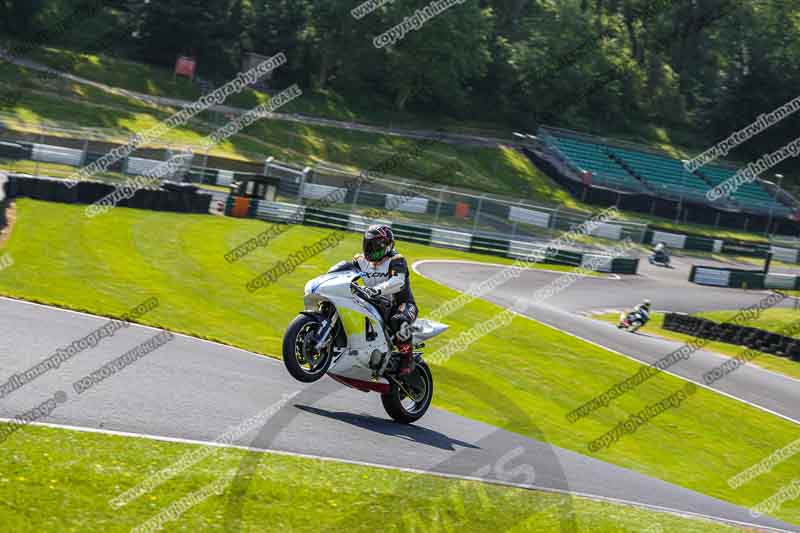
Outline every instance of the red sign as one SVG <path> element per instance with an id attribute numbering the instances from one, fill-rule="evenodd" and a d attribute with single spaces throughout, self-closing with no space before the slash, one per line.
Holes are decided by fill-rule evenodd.
<path id="1" fill-rule="evenodd" d="M 183 56 L 179 56 L 176 63 L 175 72 L 178 75 L 183 75 L 192 78 L 194 77 L 195 70 L 196 66 L 196 62 L 194 58 L 187 57 Z"/>

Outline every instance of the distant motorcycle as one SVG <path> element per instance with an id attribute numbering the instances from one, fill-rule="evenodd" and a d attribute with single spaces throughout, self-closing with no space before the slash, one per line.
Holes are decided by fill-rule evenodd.
<path id="1" fill-rule="evenodd" d="M 650 318 L 648 312 L 642 309 L 640 309 L 628 313 L 622 312 L 620 316 L 620 320 L 617 326 L 620 329 L 624 329 L 630 332 L 634 333 L 648 322 Z"/>
<path id="2" fill-rule="evenodd" d="M 648 257 L 649 263 L 657 266 L 661 266 L 669 268 L 672 268 L 671 264 L 670 257 L 667 252 L 661 251 L 655 251 Z"/>
<path id="3" fill-rule="evenodd" d="M 305 286 L 305 308 L 290 324 L 283 337 L 283 359 L 288 372 L 299 381 L 308 383 L 316 381 L 326 374 L 345 385 L 364 392 L 378 392 L 387 413 L 397 422 L 412 423 L 422 417 L 430 405 L 433 394 L 433 377 L 430 369 L 422 357 L 423 342 L 445 331 L 449 326 L 436 322 L 420 318 L 411 326 L 412 342 L 415 348 L 411 374 L 404 376 L 398 376 L 400 354 L 392 350 L 392 338 L 387 328 L 386 310 L 391 302 L 385 297 L 372 298 L 356 281 L 360 279 L 361 273 L 354 271 L 350 263 L 342 262 L 331 269 L 328 273 L 311 280 Z"/>

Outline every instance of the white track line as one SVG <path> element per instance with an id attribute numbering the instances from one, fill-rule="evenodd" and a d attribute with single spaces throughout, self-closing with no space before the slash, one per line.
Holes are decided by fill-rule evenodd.
<path id="1" fill-rule="evenodd" d="M 661 372 L 675 377 L 684 381 L 693 383 L 701 387 L 730 398 L 778 417 L 793 423 L 800 425 L 800 421 L 786 415 L 779 413 L 768 408 L 754 403 L 721 390 L 709 386 L 704 383 L 682 376 L 668 370 L 662 370 Z M 580 340 L 647 366 L 652 366 L 633 356 L 628 355 L 594 341 L 582 337 L 576 334 L 562 330 L 555 326 L 529 316 L 521 314 L 517 312 L 507 308 L 512 313 L 516 315 L 538 323 L 555 330 Z M 416 267 L 420 262 L 412 264 L 412 269 L 419 275 L 431 281 L 444 285 L 439 281 L 433 279 L 419 272 Z M 428 260 L 427 262 L 437 262 L 434 260 Z M 787 377 L 780 374 L 775 374 L 782 377 Z M 488 302 L 494 305 L 499 305 L 492 302 Z M 481 263 L 473 263 L 480 265 Z"/>
<path id="2" fill-rule="evenodd" d="M 412 264 L 412 269 L 417 273 L 421 275 L 417 270 L 417 265 L 421 265 L 427 263 L 457 263 L 479 265 L 492 266 L 505 268 L 509 268 L 513 265 L 495 263 L 471 261 L 472 260 L 444 260 L 435 259 L 433 260 L 419 260 Z M 619 280 L 623 279 L 617 274 L 609 274 L 601 275 L 573 274 L 577 276 L 595 279 Z M 535 272 L 543 272 L 557 274 L 565 274 L 570 272 L 531 267 L 520 267 L 524 270 L 529 270 Z"/>
<path id="3" fill-rule="evenodd" d="M 684 517 L 694 518 L 726 523 L 741 526 L 760 528 L 781 533 L 792 533 L 791 531 L 699 513 L 689 512 L 651 504 L 616 498 L 531 484 L 525 484 L 440 472 L 347 459 L 288 451 L 221 443 L 214 441 L 206 441 L 141 433 L 127 432 L 64 424 L 40 422 L 34 421 L 26 425 L 129 438 L 138 438 L 156 441 L 192 445 L 209 446 L 213 447 L 325 461 L 411 473 L 421 475 L 429 475 L 444 478 L 480 482 L 494 485 L 566 495 L 610 503 L 633 506 Z M 0 417 L 0 422 L 12 423 L 17 420 Z"/>

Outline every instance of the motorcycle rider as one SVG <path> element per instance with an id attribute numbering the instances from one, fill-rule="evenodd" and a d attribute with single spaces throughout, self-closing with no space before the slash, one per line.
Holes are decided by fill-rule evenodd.
<path id="1" fill-rule="evenodd" d="M 410 272 L 405 258 L 395 250 L 395 242 L 393 232 L 389 226 L 378 224 L 371 226 L 365 231 L 362 244 L 363 253 L 354 255 L 353 266 L 362 273 L 366 292 L 373 298 L 381 295 L 390 297 L 391 301 L 388 324 L 390 332 L 394 335 L 393 340 L 401 355 L 398 373 L 402 376 L 410 373 L 413 356 L 410 327 L 417 318 L 418 310 L 410 286 Z"/>
<path id="2" fill-rule="evenodd" d="M 650 319 L 650 307 L 651 303 L 649 299 L 644 299 L 642 303 L 634 307 L 631 313 L 641 312 L 644 322 L 646 322 Z"/>
<path id="3" fill-rule="evenodd" d="M 616 327 L 621 328 L 627 325 L 627 321 L 633 314 L 638 312 L 642 313 L 643 322 L 645 323 L 649 321 L 650 315 L 650 309 L 651 303 L 649 299 L 644 299 L 642 303 L 637 305 L 631 310 L 623 315 L 620 324 Z"/>
<path id="4" fill-rule="evenodd" d="M 655 247 L 653 251 L 653 256 L 656 261 L 663 262 L 668 262 L 668 253 L 665 246 L 664 242 L 659 242 Z"/>

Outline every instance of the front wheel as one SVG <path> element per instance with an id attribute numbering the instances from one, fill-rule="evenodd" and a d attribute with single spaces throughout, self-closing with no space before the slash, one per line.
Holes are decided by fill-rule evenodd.
<path id="1" fill-rule="evenodd" d="M 283 360 L 288 371 L 296 380 L 307 383 L 315 382 L 325 375 L 332 362 L 333 356 L 332 347 L 327 347 L 322 352 L 316 351 L 317 335 L 322 323 L 313 317 L 300 314 L 292 321 L 284 335 L 283 342 Z"/>
<path id="2" fill-rule="evenodd" d="M 381 395 L 384 408 L 391 418 L 400 423 L 409 424 L 419 420 L 425 413 L 431 404 L 433 393 L 433 381 L 431 372 L 427 364 L 423 361 L 419 361 L 415 365 L 414 371 L 406 377 L 393 377 L 389 393 Z"/>

